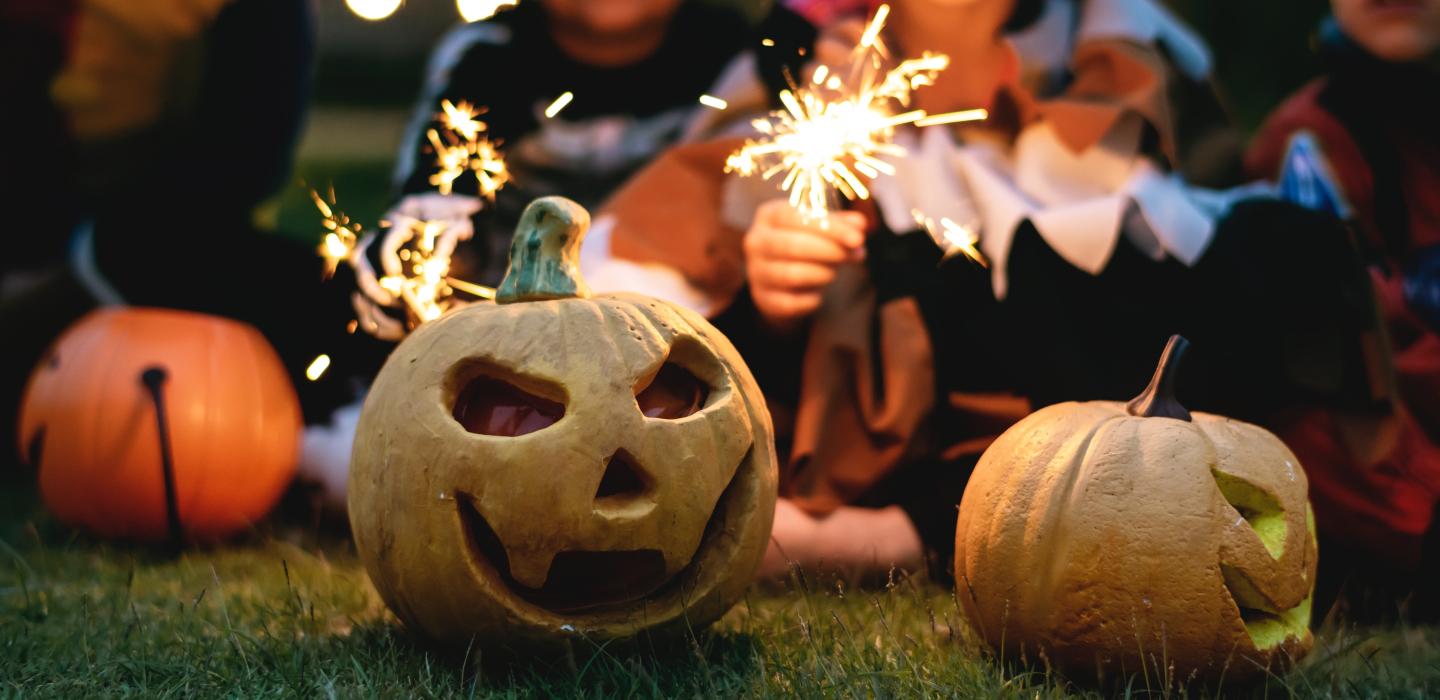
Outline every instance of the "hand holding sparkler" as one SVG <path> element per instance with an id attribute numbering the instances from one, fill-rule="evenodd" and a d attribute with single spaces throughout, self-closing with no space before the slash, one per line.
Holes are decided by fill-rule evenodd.
<path id="1" fill-rule="evenodd" d="M 387 216 L 388 230 L 379 238 L 375 233 L 360 239 L 360 227 L 334 208 L 335 200 L 332 190 L 328 202 L 312 190 L 312 197 L 323 216 L 327 231 L 320 247 L 328 278 L 342 260 L 352 266 L 359 291 L 354 296 L 354 307 L 366 331 L 384 339 L 402 338 L 405 329 L 382 309 L 403 306 L 410 327 L 437 318 L 455 303 L 455 290 L 480 298 L 493 298 L 494 290 L 449 277 L 451 258 L 458 243 L 474 236 L 471 217 L 482 208 L 482 198 L 491 200 L 509 180 L 509 173 L 493 142 L 482 136 L 488 127 L 476 117 L 482 112 L 465 103 L 443 101 L 436 117 L 444 130 L 430 129 L 426 136 L 434 150 L 436 170 L 429 180 L 439 192 L 407 196 Z M 476 177 L 478 197 L 452 194 L 455 181 L 468 172 Z M 365 252 L 375 245 L 381 269 L 377 275 Z"/>
<path id="2" fill-rule="evenodd" d="M 857 212 L 829 212 L 822 221 L 802 215 L 786 201 L 778 199 L 762 204 L 744 241 L 747 275 L 752 299 L 764 319 L 777 330 L 786 331 L 821 305 L 823 289 L 835 278 L 838 268 L 845 263 L 860 261 L 864 258 L 865 217 Z"/>

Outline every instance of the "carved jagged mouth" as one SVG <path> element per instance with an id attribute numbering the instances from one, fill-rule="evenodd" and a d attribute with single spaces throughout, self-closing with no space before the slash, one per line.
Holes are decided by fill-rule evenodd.
<path id="1" fill-rule="evenodd" d="M 644 549 L 613 551 L 562 551 L 555 555 L 543 586 L 538 589 L 525 586 L 513 578 L 503 543 L 475 506 L 473 496 L 457 490 L 455 499 L 470 555 L 479 568 L 525 601 L 551 611 L 565 613 L 587 612 L 628 603 L 659 593 L 692 577 L 700 559 L 718 533 L 744 465 L 751 459 L 748 451 L 708 520 L 695 557 L 677 574 L 666 577 L 664 555 L 657 549 Z"/>

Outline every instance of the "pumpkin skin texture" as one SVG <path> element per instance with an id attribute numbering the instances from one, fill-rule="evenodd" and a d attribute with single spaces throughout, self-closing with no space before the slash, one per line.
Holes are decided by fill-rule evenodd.
<path id="1" fill-rule="evenodd" d="M 104 537 L 156 542 L 171 536 L 154 400 L 140 379 L 146 368 L 162 368 L 167 376 L 162 389 L 171 451 L 179 532 L 186 540 L 213 541 L 243 530 L 267 514 L 292 479 L 299 452 L 302 423 L 298 398 L 281 362 L 259 331 L 246 324 L 215 316 L 154 308 L 108 308 L 94 311 L 74 324 L 57 340 L 33 374 L 22 401 L 20 431 L 22 451 L 36 469 L 43 501 L 59 520 Z"/>
<path id="2" fill-rule="evenodd" d="M 767 545 L 776 497 L 777 471 L 770 419 L 758 387 L 732 345 L 699 315 L 659 300 L 632 294 L 590 296 L 571 264 L 589 216 L 578 204 L 555 197 L 534 201 L 523 215 L 511 251 L 511 267 L 494 303 L 480 302 L 421 325 L 398 346 L 379 374 L 362 409 L 351 466 L 349 508 L 357 548 L 378 591 L 407 626 L 442 643 L 518 649 L 556 647 L 575 634 L 602 640 L 705 626 L 728 610 L 748 585 Z"/>
<path id="3" fill-rule="evenodd" d="M 1038 658 L 1076 676 L 1123 678 L 1148 671 L 1178 682 L 1242 681 L 1283 667 L 1307 653 L 1314 641 L 1308 627 L 1317 555 L 1305 475 L 1295 457 L 1275 436 L 1256 426 L 1213 415 L 1183 412 L 1189 419 L 1135 416 L 1120 402 L 1061 403 L 1037 411 L 1008 430 L 981 457 L 962 499 L 957 527 L 956 590 L 973 629 L 994 648 Z"/>

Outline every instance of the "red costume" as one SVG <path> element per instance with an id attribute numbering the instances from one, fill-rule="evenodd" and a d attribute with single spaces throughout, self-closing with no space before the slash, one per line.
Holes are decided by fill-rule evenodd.
<path id="1" fill-rule="evenodd" d="M 1440 74 L 1422 67 L 1387 63 L 1368 55 L 1334 31 L 1324 43 L 1332 63 L 1328 75 L 1306 86 L 1271 115 L 1248 154 L 1246 166 L 1255 177 L 1276 177 L 1292 137 L 1305 132 L 1317 142 L 1366 245 L 1380 312 L 1388 330 L 1397 391 L 1381 399 L 1389 404 L 1388 416 L 1362 416 L 1317 409 L 1293 420 L 1283 434 L 1309 473 L 1318 529 L 1339 544 L 1366 552 L 1398 571 L 1413 571 L 1419 564 L 1426 531 L 1433 528 L 1434 509 L 1440 492 L 1440 341 L 1428 303 L 1405 291 L 1417 281 L 1414 271 L 1422 258 L 1440 249 L 1440 193 Z"/>

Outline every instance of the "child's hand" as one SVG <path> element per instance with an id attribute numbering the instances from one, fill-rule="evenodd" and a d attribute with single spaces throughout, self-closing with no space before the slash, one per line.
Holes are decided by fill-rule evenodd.
<path id="1" fill-rule="evenodd" d="M 807 221 L 784 200 L 774 200 L 761 205 L 745 238 L 746 272 L 754 303 L 764 319 L 777 330 L 787 330 L 820 307 L 823 289 L 833 280 L 840 264 L 863 260 L 865 216 L 857 212 L 832 212 L 826 221 Z"/>

